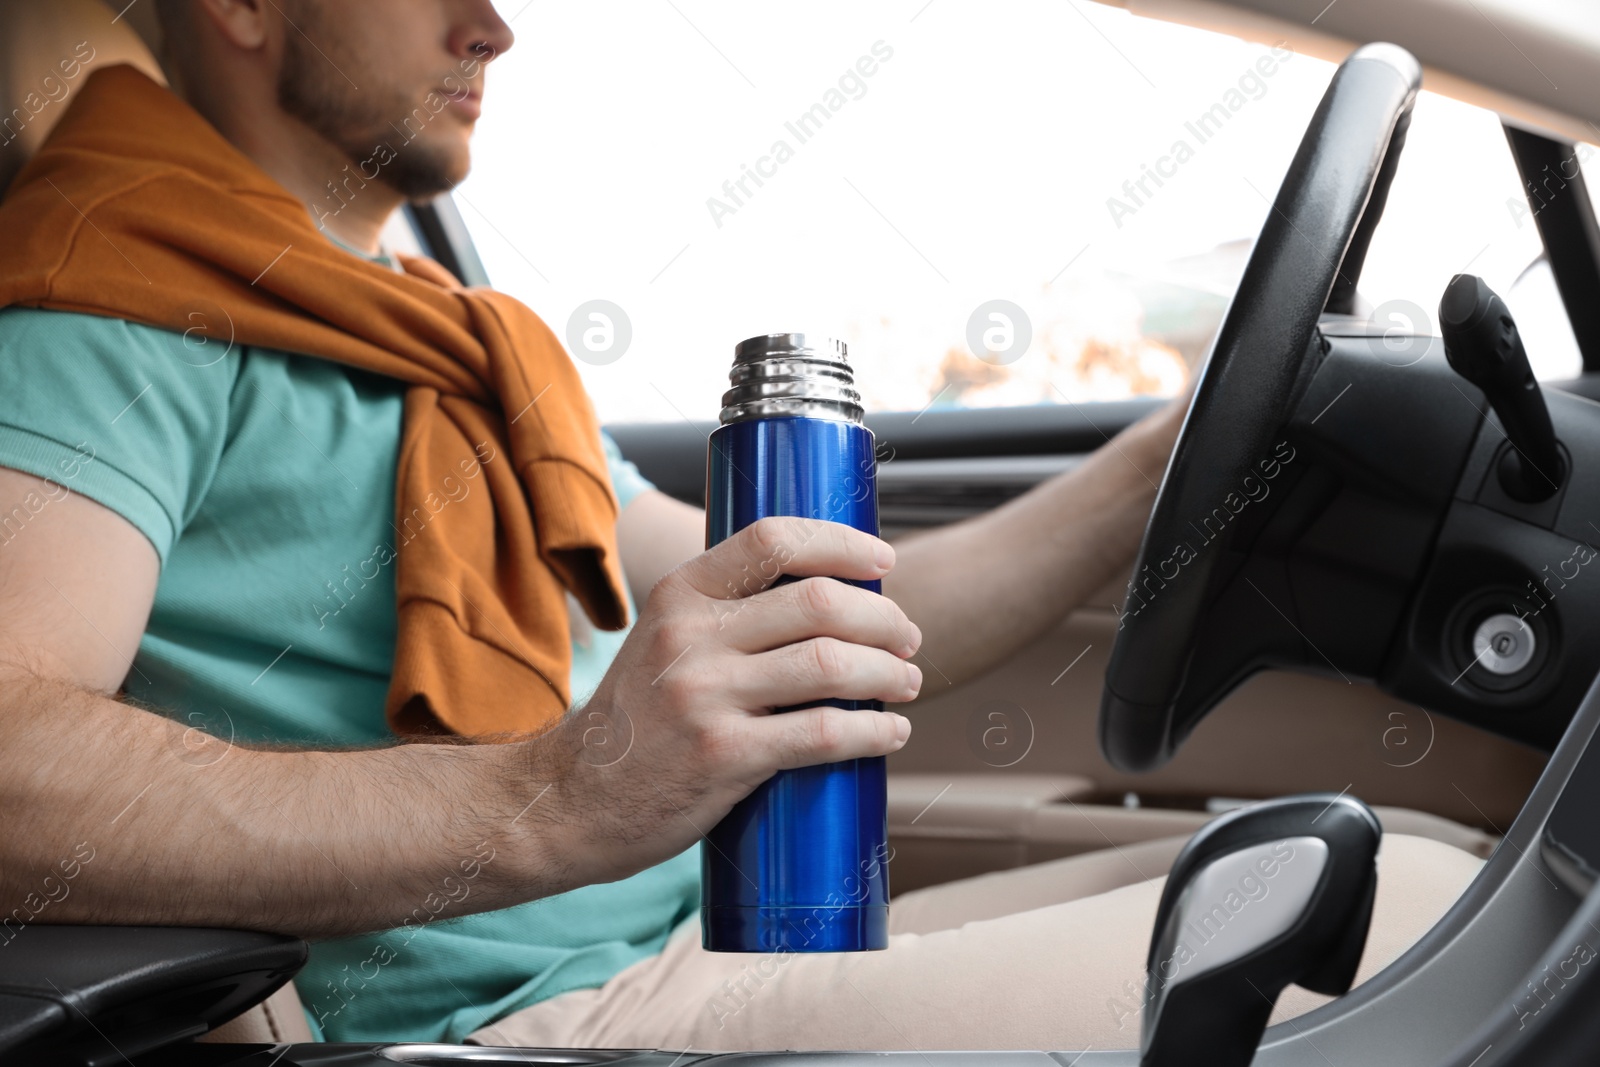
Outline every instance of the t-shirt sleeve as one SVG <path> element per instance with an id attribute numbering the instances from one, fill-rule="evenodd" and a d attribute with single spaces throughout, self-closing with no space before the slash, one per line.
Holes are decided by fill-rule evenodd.
<path id="1" fill-rule="evenodd" d="M 619 447 L 611 436 L 601 430 L 602 443 L 606 454 L 609 474 L 619 503 L 619 511 L 626 508 L 633 499 L 645 491 L 657 488 L 638 469 L 636 465 L 624 458 Z"/>
<path id="2" fill-rule="evenodd" d="M 106 317 L 28 308 L 0 309 L 0 464 L 53 482 L 90 498 L 120 515 L 149 538 L 164 565 L 171 546 L 200 505 L 217 467 L 227 435 L 229 395 L 238 373 L 239 351 L 226 344 Z"/>

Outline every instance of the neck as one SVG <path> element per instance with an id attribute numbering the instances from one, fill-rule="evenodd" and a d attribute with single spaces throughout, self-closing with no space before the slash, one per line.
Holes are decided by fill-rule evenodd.
<path id="1" fill-rule="evenodd" d="M 379 252 L 379 234 L 404 198 L 383 182 L 362 177 L 357 165 L 308 129 L 291 142 L 257 146 L 233 141 L 270 176 L 304 203 L 319 228 L 349 247 L 371 255 Z"/>
<path id="2" fill-rule="evenodd" d="M 382 181 L 364 178 L 356 164 L 318 133 L 278 109 L 260 104 L 261 97 L 243 96 L 226 102 L 234 106 L 216 106 L 222 101 L 208 101 L 210 107 L 203 107 L 191 98 L 223 136 L 289 192 L 302 201 L 320 229 L 343 244 L 369 255 L 378 253 L 380 231 L 405 198 Z"/>

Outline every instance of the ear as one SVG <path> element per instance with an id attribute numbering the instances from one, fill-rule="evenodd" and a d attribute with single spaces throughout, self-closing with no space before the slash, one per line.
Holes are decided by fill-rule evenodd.
<path id="1" fill-rule="evenodd" d="M 265 47 L 268 40 L 268 15 L 261 0 L 194 0 L 198 17 L 210 23 L 222 37 L 240 49 L 252 51 Z"/>

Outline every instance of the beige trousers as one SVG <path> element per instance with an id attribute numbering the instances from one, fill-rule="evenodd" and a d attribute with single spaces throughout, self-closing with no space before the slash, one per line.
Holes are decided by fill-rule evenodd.
<path id="1" fill-rule="evenodd" d="M 517 1012 L 468 1036 L 468 1042 L 492 1045 L 684 1049 L 715 1051 L 772 1050 L 1106 1049 L 1138 1047 L 1144 962 L 1165 873 L 1186 838 L 1170 838 L 973 878 L 908 893 L 892 901 L 889 948 L 879 952 L 824 954 L 723 954 L 700 949 L 698 917 L 676 928 L 662 953 L 626 969 L 601 988 L 570 992 Z M 1465 851 L 1425 838 L 1389 833 L 1382 842 L 1374 919 L 1356 981 L 1363 981 L 1391 962 L 1432 926 L 1479 871 L 1483 861 Z M 1292 986 L 1278 1001 L 1274 1022 L 1308 1011 L 1329 999 Z"/>

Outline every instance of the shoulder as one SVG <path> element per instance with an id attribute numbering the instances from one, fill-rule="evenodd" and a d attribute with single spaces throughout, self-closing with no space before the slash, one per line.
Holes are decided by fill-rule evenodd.
<path id="1" fill-rule="evenodd" d="M 70 487 L 121 514 L 150 537 L 163 559 L 210 478 L 226 437 L 231 395 L 240 363 L 239 353 L 223 332 L 215 337 L 162 329 L 113 318 L 70 312 L 14 307 L 0 311 L 0 465 L 45 478 L 71 478 Z"/>
<path id="2" fill-rule="evenodd" d="M 52 368 L 83 366 L 102 359 L 137 364 L 143 372 L 180 377 L 195 370 L 222 365 L 237 349 L 233 342 L 231 326 L 220 311 L 211 316 L 196 308 L 182 330 L 162 328 L 113 317 L 29 307 L 0 308 L 0 358 L 5 360 L 9 369 L 31 375 L 47 375 Z M 232 373 L 233 365 L 205 378 L 219 378 Z"/>

